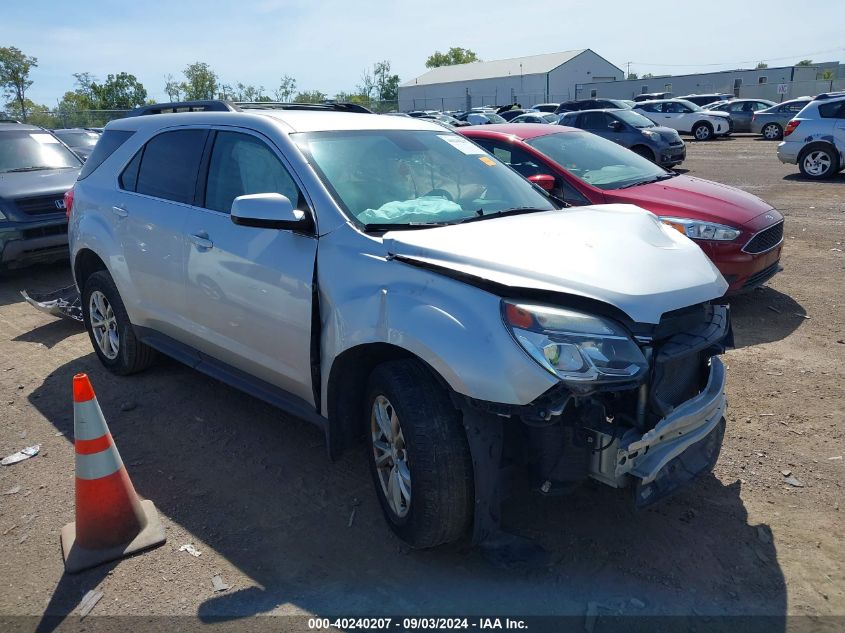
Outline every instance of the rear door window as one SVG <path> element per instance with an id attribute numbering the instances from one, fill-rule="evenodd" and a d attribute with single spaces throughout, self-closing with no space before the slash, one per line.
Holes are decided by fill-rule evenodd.
<path id="1" fill-rule="evenodd" d="M 244 195 L 263 193 L 278 193 L 287 197 L 294 206 L 299 206 L 300 200 L 299 190 L 292 177 L 276 155 L 263 141 L 249 134 L 233 132 L 217 132 L 210 158 L 205 193 L 204 207 L 229 214 L 234 198 Z"/>
<path id="2" fill-rule="evenodd" d="M 156 136 L 145 145 L 135 188 L 138 193 L 186 204 L 193 204 L 194 200 L 198 170 L 208 130 L 199 129 L 188 129 L 165 132 Z"/>
<path id="3" fill-rule="evenodd" d="M 595 130 L 607 130 L 612 119 L 605 113 L 601 112 L 587 112 L 582 115 L 582 123 L 581 127 L 584 129 Z"/>

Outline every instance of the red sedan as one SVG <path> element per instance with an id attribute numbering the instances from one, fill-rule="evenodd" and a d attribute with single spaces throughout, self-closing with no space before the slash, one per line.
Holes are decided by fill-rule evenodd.
<path id="1" fill-rule="evenodd" d="M 530 180 L 573 205 L 616 203 L 630 203 L 651 211 L 663 221 L 696 241 L 719 269 L 729 284 L 728 295 L 758 287 L 773 277 L 781 268 L 779 262 L 783 240 L 783 216 L 760 198 L 730 186 L 668 171 L 608 140 L 578 129 L 555 125 L 525 124 L 494 124 L 462 128 L 456 131 L 473 140 Z"/>

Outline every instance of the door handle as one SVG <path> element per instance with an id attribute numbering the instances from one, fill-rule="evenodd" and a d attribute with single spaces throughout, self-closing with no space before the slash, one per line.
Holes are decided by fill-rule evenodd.
<path id="1" fill-rule="evenodd" d="M 113 214 L 120 218 L 124 218 L 128 216 L 128 211 L 121 205 L 116 205 L 111 208 Z"/>
<path id="2" fill-rule="evenodd" d="M 199 235 L 191 234 L 190 237 L 191 242 L 199 248 L 197 249 L 211 249 L 213 246 L 213 242 L 205 235 Z"/>

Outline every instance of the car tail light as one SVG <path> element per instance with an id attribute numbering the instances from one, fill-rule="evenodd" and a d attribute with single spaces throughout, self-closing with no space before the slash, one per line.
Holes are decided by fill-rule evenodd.
<path id="1" fill-rule="evenodd" d="M 70 189 L 65 193 L 63 197 L 65 206 L 66 216 L 69 220 L 71 215 L 74 198 L 74 190 Z"/>
<path id="2" fill-rule="evenodd" d="M 784 137 L 788 136 L 800 125 L 800 121 L 796 120 L 792 120 L 788 122 L 783 134 Z"/>

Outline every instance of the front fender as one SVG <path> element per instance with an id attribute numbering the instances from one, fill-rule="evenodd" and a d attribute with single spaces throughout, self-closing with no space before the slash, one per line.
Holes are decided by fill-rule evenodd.
<path id="1" fill-rule="evenodd" d="M 321 241 L 318 268 L 318 282 L 320 290 L 322 410 L 327 411 L 328 380 L 334 360 L 345 351 L 357 346 L 375 343 L 387 343 L 403 349 L 425 361 L 458 393 L 480 400 L 519 405 L 530 403 L 559 381 L 544 370 L 521 349 L 512 338 L 501 319 L 500 297 L 454 279 L 381 256 L 362 253 L 356 249 L 336 245 L 325 239 Z"/>

